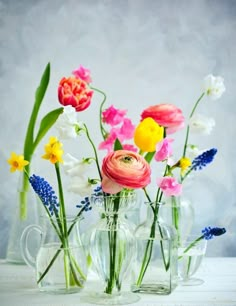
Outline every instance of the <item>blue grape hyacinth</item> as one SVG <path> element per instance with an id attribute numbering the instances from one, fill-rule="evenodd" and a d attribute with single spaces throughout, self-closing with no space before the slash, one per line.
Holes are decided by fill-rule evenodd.
<path id="1" fill-rule="evenodd" d="M 202 231 L 204 237 L 203 238 L 207 240 L 209 240 L 213 238 L 215 236 L 220 236 L 224 234 L 225 232 L 226 234 L 226 230 L 225 228 L 213 227 L 214 228 L 209 227 L 205 227 Z"/>
<path id="2" fill-rule="evenodd" d="M 84 200 L 81 201 L 80 204 L 76 205 L 76 207 L 80 208 L 84 208 L 85 211 L 88 211 L 92 209 L 91 205 L 90 204 L 89 197 L 85 197 Z"/>
<path id="3" fill-rule="evenodd" d="M 217 150 L 216 148 L 213 148 L 204 152 L 198 156 L 192 161 L 192 165 L 191 169 L 196 170 L 200 170 L 204 167 L 211 163 L 213 161 L 215 154 L 216 156 Z"/>
<path id="4" fill-rule="evenodd" d="M 58 211 L 59 205 L 57 197 L 55 194 L 55 192 L 49 183 L 43 178 L 34 174 L 29 178 L 29 181 L 36 194 L 37 194 L 42 202 L 48 209 L 51 215 L 55 214 L 54 213 L 54 211 Z"/>

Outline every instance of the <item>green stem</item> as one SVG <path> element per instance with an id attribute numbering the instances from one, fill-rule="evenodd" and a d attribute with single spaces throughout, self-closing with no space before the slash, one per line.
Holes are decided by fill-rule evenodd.
<path id="1" fill-rule="evenodd" d="M 96 148 L 89 134 L 88 128 L 87 128 L 86 124 L 84 124 L 86 135 L 89 141 L 92 146 L 94 153 L 95 157 L 95 161 L 99 175 L 101 181 L 102 179 L 102 177 L 100 169 L 98 156 L 97 153 Z"/>
<path id="2" fill-rule="evenodd" d="M 186 134 L 185 140 L 183 153 L 183 157 L 187 156 L 186 155 L 186 151 L 188 143 L 189 134 L 190 128 L 188 123 Z M 190 120 L 193 115 L 199 103 L 202 99 L 205 94 L 205 93 L 204 91 L 195 103 L 193 108 L 190 114 L 189 118 Z"/>
<path id="3" fill-rule="evenodd" d="M 179 256 L 178 255 L 178 259 L 181 259 L 185 253 L 186 253 L 193 247 L 201 240 L 204 239 L 204 235 L 202 235 L 196 239 L 183 251 L 183 255 Z"/>
<path id="4" fill-rule="evenodd" d="M 118 218 L 119 202 L 119 194 L 114 200 L 114 206 L 113 217 L 112 215 L 113 221 L 112 226 L 113 228 L 111 232 L 109 230 L 108 235 L 109 242 L 110 262 L 110 274 L 105 291 L 105 293 L 110 294 L 112 294 L 113 289 L 115 284 L 119 277 L 116 273 L 116 259 L 117 239 L 117 222 Z M 108 218 L 110 217 L 109 215 Z"/>
<path id="5" fill-rule="evenodd" d="M 177 232 L 178 245 L 180 243 L 180 239 L 181 239 L 180 235 L 179 224 L 179 212 L 176 201 L 176 197 L 172 196 L 171 198 L 172 210 L 172 220 L 174 221 L 172 221 Z"/>
<path id="6" fill-rule="evenodd" d="M 154 241 L 155 237 L 156 225 L 158 216 L 159 208 L 158 203 L 156 202 L 154 210 L 154 215 L 148 242 L 147 243 L 144 255 L 142 262 L 142 264 L 138 278 L 136 282 L 137 286 L 140 286 L 141 284 L 149 264 L 151 259 L 153 246 Z M 166 263 L 165 258 L 164 252 L 163 245 L 162 241 L 160 241 L 161 247 L 161 251 L 164 265 L 166 270 L 168 270 L 169 266 L 169 263 Z M 160 226 L 159 225 L 159 229 L 161 238 L 163 237 L 162 234 Z"/>
<path id="7" fill-rule="evenodd" d="M 91 89 L 98 92 L 104 96 L 102 97 L 104 97 L 102 102 L 101 102 L 99 111 L 100 125 L 100 130 L 103 138 L 105 141 L 105 139 L 107 135 L 107 133 L 103 126 L 102 121 L 102 115 L 103 105 L 104 105 L 106 101 L 106 97 L 107 98 L 105 93 L 101 90 L 94 87 L 92 87 L 90 86 Z"/>
<path id="8" fill-rule="evenodd" d="M 53 264 L 60 253 L 63 247 L 63 244 L 61 244 L 60 248 L 58 250 L 55 254 L 51 261 L 50 262 L 47 267 L 38 280 L 37 283 L 40 283 L 41 281 L 45 276 Z M 80 216 L 84 210 L 86 208 L 84 207 L 83 206 L 75 218 L 73 222 L 69 228 L 67 236 L 69 237 L 70 234 L 72 230 L 75 225 L 77 220 Z M 78 266 L 77 266 L 78 268 L 77 269 L 83 279 L 86 280 L 86 277 Z"/>
<path id="9" fill-rule="evenodd" d="M 63 234 L 64 234 L 63 238 L 65 239 L 66 245 L 68 248 L 67 233 L 67 228 L 66 215 L 65 206 L 63 190 L 61 177 L 60 173 L 60 169 L 58 161 L 56 164 L 55 162 L 55 167 L 57 178 L 58 188 L 59 196 L 60 210 L 60 214 L 61 222 L 63 225 Z"/>
<path id="10" fill-rule="evenodd" d="M 190 269 L 192 258 L 193 257 L 189 257 L 188 260 L 187 274 L 187 277 L 189 275 Z"/>

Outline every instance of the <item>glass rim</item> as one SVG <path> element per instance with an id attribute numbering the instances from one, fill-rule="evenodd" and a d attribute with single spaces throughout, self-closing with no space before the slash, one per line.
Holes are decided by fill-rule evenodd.
<path id="1" fill-rule="evenodd" d="M 54 220 L 58 220 L 56 219 L 69 221 L 73 222 L 71 221 L 83 220 L 84 218 L 84 216 L 82 215 L 78 216 L 68 215 L 64 218 L 61 218 L 59 215 L 58 219 L 55 215 L 55 214 L 50 216 L 48 215 L 40 215 L 39 218 L 41 219 L 52 220 L 50 219 Z"/>
<path id="2" fill-rule="evenodd" d="M 106 193 L 105 195 L 101 194 L 102 195 L 91 194 L 90 198 L 122 198 L 135 197 L 137 196 L 135 192 L 133 191 L 131 192 L 129 192 L 125 195 L 109 194 L 107 195 Z"/>

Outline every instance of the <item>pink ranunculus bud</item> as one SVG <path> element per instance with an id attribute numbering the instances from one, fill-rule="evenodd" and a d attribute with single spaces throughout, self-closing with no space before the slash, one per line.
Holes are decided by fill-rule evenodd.
<path id="1" fill-rule="evenodd" d="M 118 192 L 125 188 L 133 189 L 142 188 L 146 186 L 150 183 L 151 170 L 150 166 L 144 158 L 140 155 L 134 152 L 126 150 L 120 150 L 109 153 L 103 160 L 102 169 L 102 188 L 104 192 L 113 194 Z"/>
<path id="2" fill-rule="evenodd" d="M 86 82 L 80 79 L 74 77 L 64 78 L 66 77 L 62 78 L 59 84 L 58 91 L 58 98 L 60 103 L 65 106 L 70 105 L 75 108 L 77 112 L 83 111 L 84 110 L 89 107 L 93 93 L 93 92 L 88 86 Z"/>
<path id="3" fill-rule="evenodd" d="M 141 115 L 141 120 L 146 119 L 144 118 L 150 117 L 155 120 L 158 124 L 168 129 L 166 129 L 167 134 L 171 134 L 184 127 L 184 117 L 181 110 L 174 105 L 170 104 L 159 104 L 157 105 L 151 106 L 144 110 Z"/>
<path id="4" fill-rule="evenodd" d="M 174 141 L 172 140 L 174 139 L 164 138 L 161 142 L 157 143 L 156 147 L 155 160 L 158 161 L 162 161 L 166 160 L 172 155 L 173 151 L 172 145 L 170 144 Z"/>
<path id="5" fill-rule="evenodd" d="M 179 196 L 182 192 L 182 184 L 179 184 L 175 178 L 167 176 L 159 179 L 157 179 L 157 184 L 166 196 Z"/>
<path id="6" fill-rule="evenodd" d="M 112 126 L 120 124 L 123 121 L 125 114 L 126 116 L 127 110 L 121 110 L 117 109 L 112 105 L 104 111 L 102 113 L 102 120 L 103 122 L 108 124 Z"/>
<path id="7" fill-rule="evenodd" d="M 81 65 L 80 66 L 80 67 L 74 70 L 72 73 L 75 77 L 84 81 L 89 84 L 90 82 L 91 84 L 92 80 L 90 74 L 90 70 L 86 68 Z"/>

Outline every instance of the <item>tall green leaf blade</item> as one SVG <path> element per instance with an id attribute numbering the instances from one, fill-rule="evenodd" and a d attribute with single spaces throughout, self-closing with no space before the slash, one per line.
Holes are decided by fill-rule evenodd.
<path id="1" fill-rule="evenodd" d="M 50 63 L 48 63 L 44 71 L 39 85 L 35 93 L 35 100 L 32 111 L 27 130 L 24 146 L 24 152 L 25 158 L 29 159 L 33 152 L 34 132 L 34 130 L 39 110 L 46 92 L 49 83 L 50 77 Z"/>
<path id="2" fill-rule="evenodd" d="M 53 125 L 61 114 L 63 113 L 63 107 L 61 107 L 50 112 L 46 115 L 44 117 L 41 121 L 37 136 L 33 145 L 34 149 L 36 147 L 41 140 Z"/>

